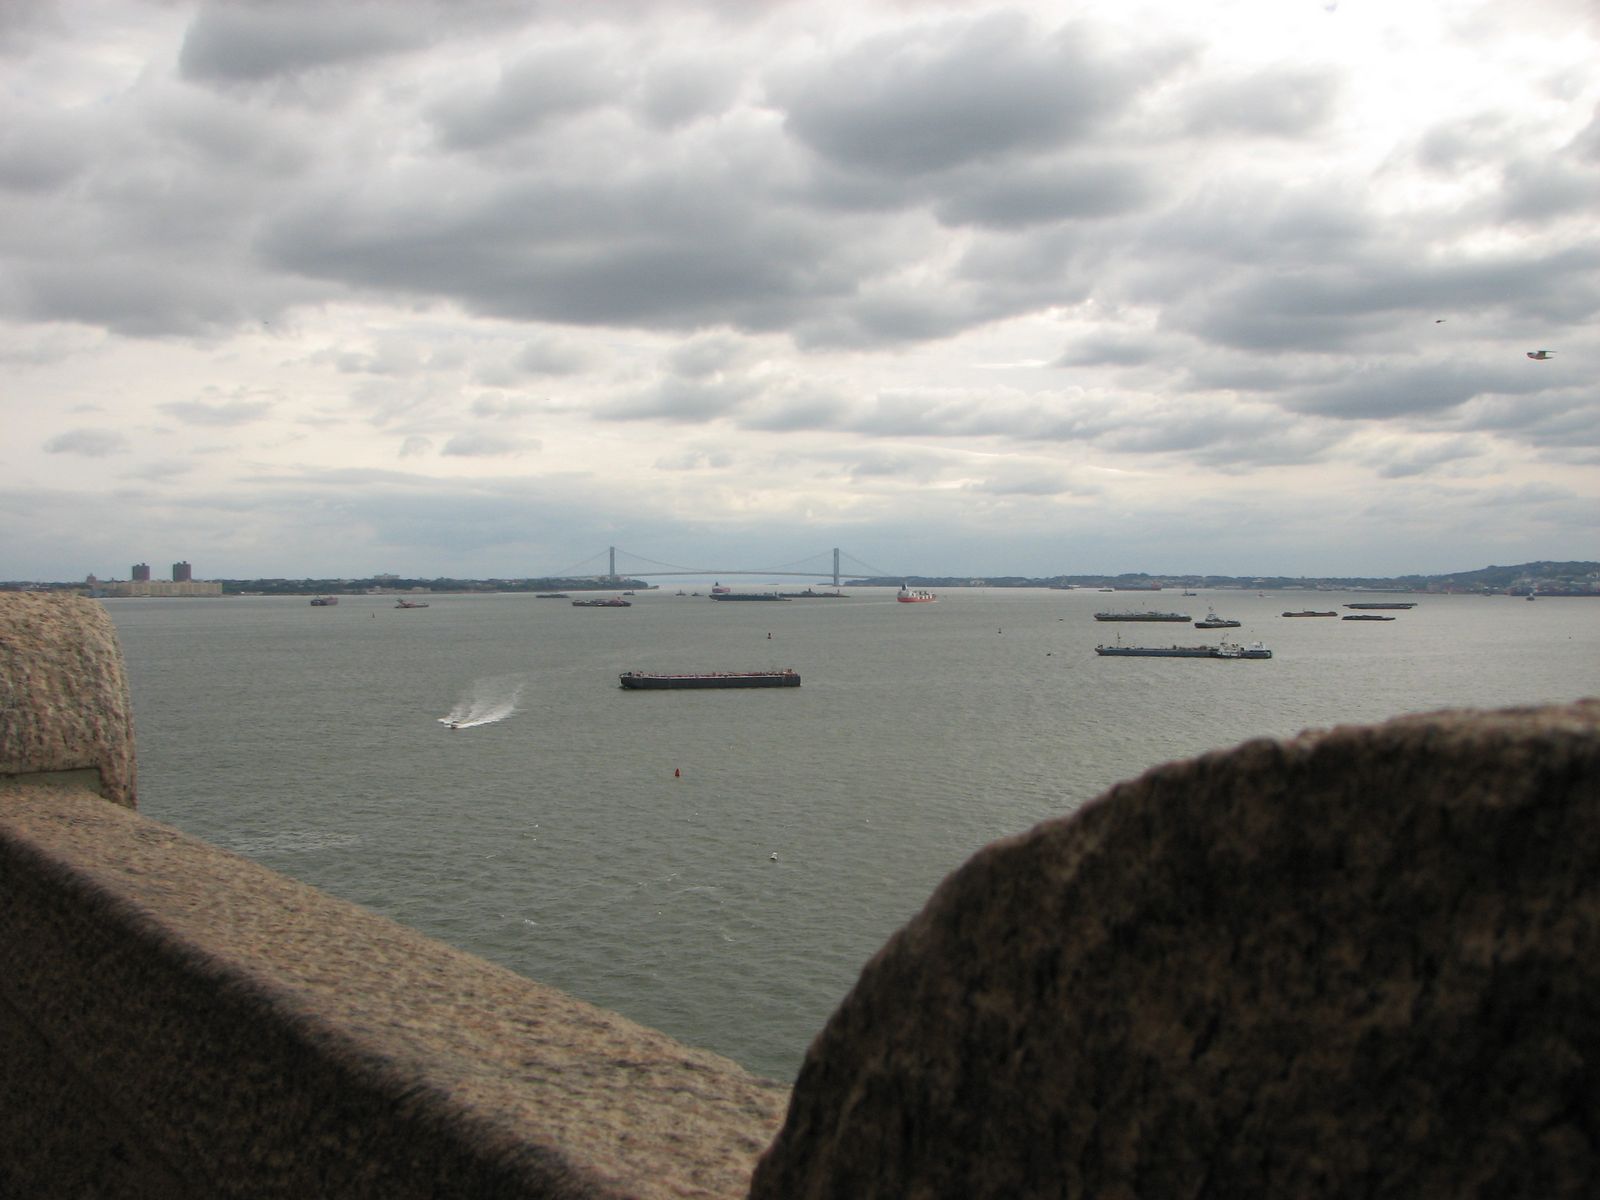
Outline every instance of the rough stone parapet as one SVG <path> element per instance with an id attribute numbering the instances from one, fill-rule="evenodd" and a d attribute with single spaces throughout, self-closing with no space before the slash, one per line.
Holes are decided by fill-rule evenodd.
<path id="1" fill-rule="evenodd" d="M 784 1128 L 754 1174 L 752 1199 L 940 1197 L 1589 1197 L 1600 1193 L 1600 700 L 1556 708 L 1434 714 L 1247 745 L 1154 769 L 1073 815 L 987 847 L 940 885 L 926 907 L 878 952 L 805 1057 Z"/>
<path id="2" fill-rule="evenodd" d="M 788 1088 L 750 1075 L 736 1064 L 511 973 L 60 782 L 0 780 L 0 1187 L 2 1196 L 237 1197 L 701 1197 L 727 1200 L 744 1195 L 753 1163 L 780 1121 Z"/>
<path id="3" fill-rule="evenodd" d="M 135 760 L 131 704 L 120 649 L 113 625 L 101 604 L 81 597 L 14 592 L 0 594 L 0 776 L 95 770 L 101 795 L 129 808 L 136 804 Z"/>

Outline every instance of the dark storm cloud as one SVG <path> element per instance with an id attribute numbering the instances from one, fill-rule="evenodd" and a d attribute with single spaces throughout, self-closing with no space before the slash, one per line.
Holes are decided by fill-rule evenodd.
<path id="1" fill-rule="evenodd" d="M 671 422 L 699 423 L 726 416 L 736 411 L 758 391 L 758 385 L 746 379 L 690 379 L 674 377 L 633 395 L 597 406 L 595 416 L 608 420 L 663 420 Z"/>
<path id="2" fill-rule="evenodd" d="M 1473 363 L 1404 363 L 1379 367 L 1359 367 L 1326 384 L 1286 390 L 1277 401 L 1289 410 L 1345 419 L 1389 418 L 1438 413 L 1460 406 L 1485 393 L 1517 394 L 1536 390 L 1542 384 L 1521 367 L 1484 367 Z"/>
<path id="3" fill-rule="evenodd" d="M 1221 133 L 1277 138 L 1299 138 L 1314 131 L 1332 116 L 1339 91 L 1339 82 L 1326 71 L 1274 70 L 1243 78 L 1213 82 L 1194 89 L 1188 98 L 1185 123 L 1188 134 L 1209 135 Z"/>
<path id="4" fill-rule="evenodd" d="M 946 225 L 976 224 L 999 229 L 1017 230 L 1067 220 L 1090 220 L 1136 212 L 1156 190 L 1147 169 L 1132 164 L 1066 160 L 1044 164 L 1022 164 L 1002 172 L 972 171 L 951 182 L 934 204 L 935 215 Z"/>
<path id="5" fill-rule="evenodd" d="M 49 439 L 44 445 L 46 452 L 53 454 L 69 454 L 98 458 L 127 452 L 130 448 L 129 439 L 120 431 L 82 428 L 66 432 Z"/>
<path id="6" fill-rule="evenodd" d="M 577 346 L 553 337 L 530 338 L 517 353 L 512 364 L 516 370 L 529 374 L 557 376 L 576 373 L 585 369 L 591 362 L 589 354 Z"/>
<path id="7" fill-rule="evenodd" d="M 658 128 L 669 129 L 724 110 L 733 100 L 739 89 L 739 72 L 734 65 L 706 55 L 676 55 L 648 65 L 638 95 L 638 109 L 643 117 Z"/>
<path id="8" fill-rule="evenodd" d="M 1600 405 L 1595 405 L 1592 387 L 1581 386 L 1553 387 L 1535 394 L 1480 396 L 1451 417 L 1447 428 L 1504 435 L 1541 447 L 1559 457 L 1569 457 L 1574 454 L 1592 457 L 1593 452 L 1600 449 Z"/>
<path id="9" fill-rule="evenodd" d="M 395 289 L 421 296 L 452 296 L 476 312 L 515 319 L 687 329 L 722 323 L 757 329 L 779 327 L 801 306 L 848 290 L 849 280 L 830 264 L 830 230 L 806 214 L 775 211 L 744 181 L 709 168 L 689 175 L 667 165 L 602 187 L 574 180 L 489 181 L 475 194 L 464 181 L 389 179 L 359 195 L 335 190 L 308 197 L 268 227 L 259 249 L 275 266 L 357 287 Z"/>
<path id="10" fill-rule="evenodd" d="M 1583 248 L 1531 254 L 1515 259 L 1442 258 L 1419 247 L 1398 244 L 1372 245 L 1335 263 L 1269 261 L 1256 270 L 1245 265 L 1200 286 L 1165 309 L 1163 321 L 1213 342 L 1245 350 L 1347 351 L 1377 333 L 1392 337 L 1400 329 L 1412 330 L 1420 349 L 1435 314 L 1516 313 L 1524 323 L 1541 314 L 1565 321 L 1580 320 L 1594 312 L 1600 283 L 1595 249 Z M 1552 280 L 1565 278 L 1567 286 L 1551 289 Z"/>
<path id="11" fill-rule="evenodd" d="M 1483 457 L 1487 452 L 1483 442 L 1470 438 L 1451 438 L 1445 440 L 1385 448 L 1384 452 L 1373 457 L 1372 466 L 1379 478 L 1393 479 L 1436 474 L 1441 467 Z"/>
<path id="12" fill-rule="evenodd" d="M 1132 338 L 1109 334 L 1100 334 L 1079 341 L 1060 356 L 1053 365 L 1059 367 L 1139 366 L 1155 360 L 1156 354 L 1148 338 Z"/>
<path id="13" fill-rule="evenodd" d="M 989 477 L 977 483 L 966 485 L 965 490 L 978 494 L 1001 497 L 1047 497 L 1086 494 L 1085 490 L 1057 472 L 1010 470 Z"/>
<path id="14" fill-rule="evenodd" d="M 451 149 L 473 149 L 536 132 L 545 122 L 589 109 L 616 96 L 622 89 L 622 76 L 608 61 L 604 46 L 574 44 L 541 49 L 507 68 L 491 87 L 457 95 L 435 106 L 433 118 L 442 142 Z"/>
<path id="15" fill-rule="evenodd" d="M 186 36 L 178 62 L 185 78 L 209 82 L 254 82 L 336 64 L 356 62 L 390 54 L 423 44 L 426 27 L 404 6 L 363 3 L 306 3 L 302 0 L 275 0 L 271 3 L 253 3 L 248 0 L 215 0 L 202 6 Z"/>
<path id="16" fill-rule="evenodd" d="M 1097 445 L 1121 453 L 1167 453 L 1196 454 L 1208 451 L 1210 463 L 1240 459 L 1252 462 L 1304 461 L 1322 455 L 1335 438 L 1308 433 L 1301 424 L 1283 413 L 1261 405 L 1243 406 L 1193 401 L 1131 411 L 1117 407 L 1107 409 L 1094 431 Z"/>
<path id="17" fill-rule="evenodd" d="M 38 114 L 32 121 L 14 122 L 0 131 L 0 188 L 21 192 L 49 192 L 66 184 L 84 169 L 91 157 L 81 142 L 88 132 L 81 123 L 58 114 Z"/>
<path id="18" fill-rule="evenodd" d="M 210 402 L 195 400 L 174 402 L 162 405 L 161 409 L 186 424 L 219 427 L 228 427 L 250 423 L 267 417 L 273 409 L 272 402 L 263 400 L 241 400 Z"/>
<path id="19" fill-rule="evenodd" d="M 491 434 L 467 433 L 454 436 L 445 443 L 440 452 L 443 456 L 476 458 L 515 455 L 530 449 L 539 449 L 538 444 L 524 439 Z"/>
<path id="20" fill-rule="evenodd" d="M 829 386 L 801 380 L 745 406 L 737 416 L 737 424 L 742 429 L 775 433 L 839 429 L 848 426 L 850 409 L 849 401 Z"/>
<path id="21" fill-rule="evenodd" d="M 1508 220 L 1542 223 L 1570 215 L 1580 215 L 1592 220 L 1600 192 L 1600 168 L 1593 164 L 1563 159 L 1533 159 L 1523 158 L 1508 164 L 1504 172 L 1502 198 L 1502 216 Z"/>
<path id="22" fill-rule="evenodd" d="M 1000 160 L 1016 152 L 1061 146 L 1114 116 L 1135 93 L 1141 73 L 1095 52 L 1077 30 L 1044 35 L 1021 14 L 1001 13 L 908 29 L 869 39 L 841 57 L 774 87 L 791 133 L 824 158 L 865 173 L 915 173 L 944 170 L 965 162 Z"/>

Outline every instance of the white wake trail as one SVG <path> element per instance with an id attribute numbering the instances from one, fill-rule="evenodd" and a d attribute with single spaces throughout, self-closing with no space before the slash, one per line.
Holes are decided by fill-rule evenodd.
<path id="1" fill-rule="evenodd" d="M 527 683 L 519 676 L 494 676 L 475 681 L 466 695 L 454 705 L 449 714 L 437 720 L 455 729 L 469 728 L 501 721 L 515 713 Z"/>

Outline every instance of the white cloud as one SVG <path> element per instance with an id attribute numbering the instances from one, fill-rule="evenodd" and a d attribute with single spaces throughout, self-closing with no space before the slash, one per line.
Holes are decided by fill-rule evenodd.
<path id="1" fill-rule="evenodd" d="M 1528 559 L 1600 556 L 1578 513 L 1600 499 L 1600 400 L 1591 383 L 1600 330 L 1600 22 L 1581 0 L 1462 0 L 1391 6 L 1257 0 L 1095 6 L 1071 20 L 1046 1 L 749 5 L 690 0 L 562 6 L 408 0 L 381 5 L 112 0 L 0 17 L 8 112 L 0 137 L 0 464 L 13 512 L 50 526 L 49 538 L 0 527 L 0 577 L 76 577 L 121 563 L 114 532 L 167 525 L 234 558 L 229 574 L 297 573 L 373 546 L 382 560 L 481 576 L 574 561 L 630 528 L 668 544 L 735 536 L 800 552 L 857 541 L 861 558 L 908 570 L 1048 575 L 1069 550 L 1082 565 L 1160 570 L 1197 546 L 1192 510 L 1238 515 L 1206 537 L 1207 569 L 1272 571 L 1319 511 L 1370 494 L 1361 529 L 1322 552 L 1328 572 L 1447 568 L 1476 566 L 1485 546 L 1525 545 Z M 514 526 L 547 505 L 562 542 L 532 542 Z M 69 460 L 84 466 L 72 506 L 54 490 Z"/>

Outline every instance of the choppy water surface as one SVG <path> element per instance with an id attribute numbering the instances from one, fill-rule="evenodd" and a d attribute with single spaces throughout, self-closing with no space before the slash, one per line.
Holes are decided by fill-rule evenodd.
<path id="1" fill-rule="evenodd" d="M 857 589 L 845 599 L 722 605 L 668 591 L 637 595 L 632 609 L 586 609 L 524 595 L 431 597 L 429 609 L 397 610 L 383 597 L 352 597 L 328 609 L 290 598 L 108 601 L 128 662 L 136 713 L 141 811 L 505 966 L 735 1059 L 759 1073 L 786 1079 L 869 955 L 922 904 L 938 881 L 984 843 L 1066 812 L 1152 765 L 1248 739 L 1438 708 L 1558 702 L 1600 693 L 1600 601 L 1427 596 L 1392 623 L 1280 618 L 1283 609 L 1332 608 L 1352 595 L 1219 592 L 1189 598 L 1033 590 L 955 590 L 930 605 L 898 605 L 890 592 Z M 1220 639 L 1186 625 L 1110 625 L 1091 620 L 1096 608 L 1177 607 L 1200 618 L 1209 604 L 1246 624 L 1226 635 L 1272 646 L 1271 662 L 1098 658 L 1096 642 L 1187 643 Z M 795 667 L 801 689 L 631 693 L 616 686 L 620 670 L 747 670 Z"/>

